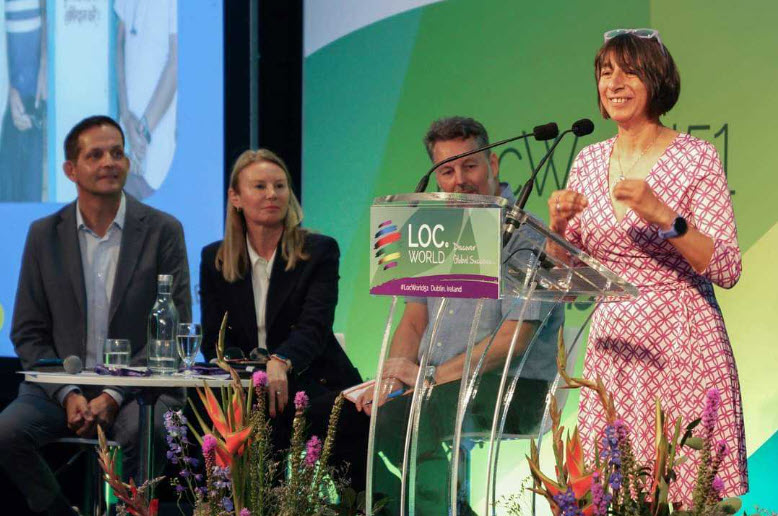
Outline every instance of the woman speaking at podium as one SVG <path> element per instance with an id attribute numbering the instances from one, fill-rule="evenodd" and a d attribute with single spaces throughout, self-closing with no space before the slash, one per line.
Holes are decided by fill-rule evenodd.
<path id="1" fill-rule="evenodd" d="M 274 420 L 273 429 L 275 450 L 280 451 L 288 445 L 294 408 L 290 401 L 296 391 L 305 390 L 312 401 L 308 414 L 312 432 L 323 437 L 332 403 L 340 390 L 361 382 L 360 376 L 335 338 L 332 328 L 338 295 L 339 249 L 335 239 L 309 232 L 300 226 L 304 214 L 291 187 L 291 177 L 283 160 L 268 149 L 246 150 L 236 160 L 230 177 L 224 239 L 206 246 L 202 251 L 200 275 L 200 292 L 203 334 L 202 352 L 207 360 L 213 358 L 222 318 L 228 312 L 225 348 L 239 348 L 247 357 L 256 349 L 270 357 L 267 363 L 269 413 Z M 349 456 L 348 444 L 336 447 L 336 455 L 352 463 L 352 474 L 365 476 L 356 463 L 359 458 L 364 462 L 366 434 L 363 447 L 354 451 L 355 460 Z"/>
<path id="2" fill-rule="evenodd" d="M 671 421 L 681 415 L 686 425 L 701 414 L 709 388 L 717 388 L 722 399 L 714 439 L 726 441 L 729 450 L 719 471 L 725 496 L 740 495 L 748 490 L 741 396 L 734 358 L 712 283 L 728 289 L 740 279 L 741 259 L 729 190 L 717 152 L 711 144 L 663 126 L 659 119 L 675 105 L 680 91 L 680 78 L 674 62 L 655 29 L 619 29 L 606 32 L 594 66 L 602 117 L 615 121 L 617 135 L 583 149 L 571 167 L 567 189 L 552 193 L 549 202 L 550 228 L 636 286 L 641 293 L 635 300 L 600 304 L 593 315 L 584 369 L 585 376 L 603 380 L 630 429 L 637 460 L 644 464 L 653 464 L 655 436 L 655 399 L 660 399 Z M 604 417 L 593 391 L 584 390 L 578 418 L 590 458 L 594 456 L 593 443 L 604 427 Z M 677 468 L 678 479 L 670 493 L 670 501 L 689 506 L 696 473 L 696 461 L 691 460 Z"/>

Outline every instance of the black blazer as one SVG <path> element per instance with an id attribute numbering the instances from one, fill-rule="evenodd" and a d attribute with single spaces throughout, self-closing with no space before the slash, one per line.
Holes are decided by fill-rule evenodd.
<path id="1" fill-rule="evenodd" d="M 267 346 L 270 353 L 276 353 L 291 359 L 297 388 L 315 391 L 342 389 L 361 382 L 361 377 L 335 338 L 332 329 L 338 294 L 339 249 L 335 240 L 323 235 L 307 234 L 303 249 L 310 255 L 310 259 L 299 261 L 294 269 L 288 271 L 279 244 L 270 277 L 266 308 Z M 215 257 L 221 241 L 203 247 L 200 270 L 200 295 L 203 335 L 202 351 L 206 359 L 213 359 L 220 325 L 225 311 L 229 312 L 225 337 L 225 347 L 239 347 L 247 354 L 257 346 L 257 324 L 250 269 L 244 278 L 232 283 L 227 282 L 215 266 Z"/>

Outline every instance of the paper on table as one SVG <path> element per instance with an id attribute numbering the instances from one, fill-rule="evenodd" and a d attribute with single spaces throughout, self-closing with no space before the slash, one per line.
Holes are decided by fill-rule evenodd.
<path id="1" fill-rule="evenodd" d="M 354 403 L 356 403 L 357 399 L 366 391 L 373 388 L 375 380 L 369 380 L 369 381 L 353 386 L 342 391 L 345 398 Z"/>

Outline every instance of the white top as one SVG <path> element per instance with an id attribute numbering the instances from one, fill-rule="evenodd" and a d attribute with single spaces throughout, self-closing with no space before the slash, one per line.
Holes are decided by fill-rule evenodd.
<path id="1" fill-rule="evenodd" d="M 125 29 L 124 64 L 128 108 L 139 120 L 143 115 L 150 102 L 167 62 L 170 46 L 170 37 L 177 37 L 177 0 L 115 0 L 114 11 L 123 23 Z M 145 159 L 141 165 L 143 176 L 152 189 L 159 189 L 169 170 L 175 153 L 176 137 L 177 89 L 175 95 L 166 111 L 152 132 Z"/>
<path id="2" fill-rule="evenodd" d="M 258 347 L 267 350 L 266 339 L 267 341 L 266 320 L 265 314 L 266 312 L 267 296 L 269 285 L 270 277 L 276 254 L 276 250 L 268 261 L 262 257 L 254 250 L 249 241 L 247 235 L 246 242 L 251 265 L 251 275 L 254 303 L 257 323 Z"/>

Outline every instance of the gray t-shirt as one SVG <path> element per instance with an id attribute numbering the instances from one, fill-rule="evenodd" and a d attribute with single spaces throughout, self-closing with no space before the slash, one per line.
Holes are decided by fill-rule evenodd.
<path id="1" fill-rule="evenodd" d="M 434 322 L 443 298 L 406 297 L 406 303 L 421 303 L 427 306 L 428 323 L 419 347 L 418 357 L 419 362 L 429 346 L 428 365 L 439 365 L 466 351 L 467 344 L 474 319 L 477 300 L 449 298 L 439 322 L 435 342 L 429 347 Z M 556 373 L 557 342 L 558 332 L 564 321 L 564 307 L 550 302 L 531 301 L 527 304 L 524 314 L 524 321 L 537 321 L 542 323 L 536 340 L 520 374 L 522 378 L 553 380 Z M 497 329 L 504 315 L 510 320 L 518 320 L 525 301 L 517 298 L 506 296 L 502 299 L 484 301 L 475 339 L 476 343 L 484 339 Z M 542 237 L 521 227 L 503 250 L 503 260 L 509 256 L 512 262 L 527 262 L 530 253 L 526 248 L 542 248 Z M 503 182 L 501 195 L 512 202 L 513 198 L 509 186 Z M 514 367 L 520 363 L 521 354 L 514 357 Z"/>

